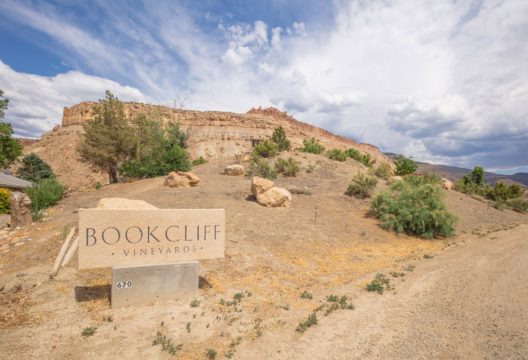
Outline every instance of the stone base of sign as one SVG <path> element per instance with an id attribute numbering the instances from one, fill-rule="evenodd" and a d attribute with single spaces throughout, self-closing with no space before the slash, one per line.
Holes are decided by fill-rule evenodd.
<path id="1" fill-rule="evenodd" d="M 159 265 L 150 265 L 127 267 L 113 267 L 112 272 L 111 302 L 112 308 L 134 305 L 142 305 L 151 304 L 158 301 L 188 297 L 194 295 L 198 292 L 199 280 L 199 262 L 188 262 L 186 263 Z"/>

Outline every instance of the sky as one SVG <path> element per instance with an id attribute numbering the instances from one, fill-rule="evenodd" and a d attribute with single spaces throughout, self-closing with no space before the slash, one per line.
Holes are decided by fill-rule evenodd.
<path id="1" fill-rule="evenodd" d="M 334 0 L 269 0 L 265 1 L 219 0 L 144 1 L 130 0 L 48 1 L 0 0 L 0 87 L 10 101 L 5 120 L 13 125 L 17 137 L 37 137 L 61 122 L 62 110 L 81 101 L 102 99 L 107 88 L 123 101 L 140 101 L 194 109 L 245 112 L 256 106 L 274 106 L 303 121 L 378 147 L 383 151 L 403 154 L 421 161 L 467 167 L 483 166 L 487 169 L 505 173 L 528 172 L 528 0 Z"/>

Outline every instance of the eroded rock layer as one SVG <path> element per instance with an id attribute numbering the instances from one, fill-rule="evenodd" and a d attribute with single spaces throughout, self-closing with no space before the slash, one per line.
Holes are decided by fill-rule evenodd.
<path id="1" fill-rule="evenodd" d="M 192 158 L 202 156 L 208 160 L 233 157 L 238 154 L 249 153 L 257 142 L 270 138 L 275 128 L 282 126 L 285 130 L 293 148 L 301 147 L 304 139 L 314 137 L 327 148 L 339 148 L 343 149 L 352 147 L 368 153 L 378 162 L 386 162 L 390 160 L 374 146 L 367 144 L 360 144 L 350 139 L 336 135 L 326 130 L 298 121 L 286 113 L 273 108 L 254 108 L 244 114 L 225 112 L 184 110 L 155 105 L 136 103 L 124 103 L 125 112 L 128 116 L 143 113 L 151 114 L 166 122 L 171 121 L 179 122 L 189 135 L 189 151 Z M 94 117 L 94 102 L 83 102 L 68 108 L 64 108 L 62 124 L 43 136 L 39 142 L 25 147 L 24 152 L 35 152 L 51 165 L 54 170 L 70 189 L 91 187 L 97 182 L 105 182 L 105 175 L 81 162 L 75 150 L 82 128 L 81 124 Z"/>

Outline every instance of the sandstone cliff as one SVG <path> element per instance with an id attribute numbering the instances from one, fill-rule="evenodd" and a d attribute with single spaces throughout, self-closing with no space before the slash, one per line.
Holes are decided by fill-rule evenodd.
<path id="1" fill-rule="evenodd" d="M 192 159 L 201 156 L 207 159 L 229 158 L 237 154 L 249 153 L 256 142 L 270 138 L 275 128 L 282 125 L 294 148 L 302 146 L 302 141 L 307 138 L 315 137 L 327 148 L 355 148 L 368 153 L 378 162 L 386 162 L 391 161 L 377 148 L 368 144 L 359 144 L 352 140 L 332 133 L 328 131 L 299 121 L 285 113 L 273 108 L 255 108 L 243 114 L 225 112 L 184 110 L 155 105 L 135 103 L 124 103 L 125 112 L 128 116 L 143 113 L 153 114 L 165 121 L 177 121 L 189 134 L 189 151 Z M 79 136 L 82 131 L 82 123 L 93 117 L 94 102 L 83 102 L 69 108 L 64 108 L 62 124 L 43 136 L 40 141 L 25 148 L 24 152 L 35 152 L 51 165 L 54 170 L 69 188 L 91 187 L 98 181 L 103 183 L 107 181 L 105 175 L 81 163 L 75 149 Z"/>

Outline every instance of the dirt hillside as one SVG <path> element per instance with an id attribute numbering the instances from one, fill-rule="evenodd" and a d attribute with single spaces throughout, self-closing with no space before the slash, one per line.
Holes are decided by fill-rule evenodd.
<path id="1" fill-rule="evenodd" d="M 162 106 L 134 103 L 124 103 L 125 112 L 129 115 L 147 113 L 166 121 L 175 121 L 181 124 L 183 129 L 189 133 L 189 153 L 193 159 L 202 156 L 208 160 L 232 158 L 236 154 L 248 154 L 257 142 L 270 138 L 274 130 L 279 126 L 283 127 L 294 148 L 302 146 L 303 139 L 314 137 L 328 148 L 354 148 L 370 154 L 378 163 L 390 161 L 379 149 L 372 145 L 358 143 L 352 140 L 299 121 L 285 113 L 273 108 L 264 109 L 256 108 L 244 114 L 221 112 L 206 112 L 175 109 Z M 64 110 L 62 125 L 43 135 L 41 140 L 24 148 L 24 153 L 35 152 L 50 165 L 63 183 L 71 190 L 83 190 L 94 187 L 97 182 L 104 184 L 108 183 L 107 175 L 81 161 L 75 150 L 80 136 L 83 130 L 81 124 L 93 117 L 93 109 L 96 103 L 84 102 Z"/>
<path id="2" fill-rule="evenodd" d="M 134 359 L 139 358 L 168 359 L 173 357 L 153 342 L 158 331 L 178 347 L 177 354 L 181 359 L 206 359 L 207 350 L 216 351 L 217 359 L 362 358 L 430 358 L 429 353 L 439 358 L 524 358 L 527 331 L 519 311 L 525 307 L 526 269 L 521 260 L 527 256 L 525 242 L 528 217 L 508 210 L 500 211 L 460 193 L 446 191 L 447 206 L 460 220 L 457 237 L 444 240 L 423 240 L 382 230 L 375 219 L 365 217 L 370 202 L 343 195 L 353 175 L 368 169 L 351 159 L 341 164 L 321 156 L 293 152 L 288 154 L 302 162 L 301 172 L 294 178 L 279 177 L 277 184 L 284 187 L 294 186 L 306 190 L 306 194 L 294 194 L 290 208 L 276 209 L 261 207 L 250 196 L 250 178 L 223 176 L 222 169 L 234 160 L 216 160 L 196 168 L 195 172 L 202 180 L 198 187 L 176 189 L 163 186 L 163 177 L 71 193 L 50 211 L 50 218 L 25 230 L 0 234 L 0 282 L 2 310 L 0 314 L 0 351 L 6 359 L 33 358 L 75 359 Z M 189 299 L 111 310 L 109 300 L 110 269 L 77 271 L 76 260 L 50 281 L 49 272 L 62 242 L 61 235 L 78 222 L 77 210 L 82 207 L 93 207 L 102 197 L 121 197 L 144 200 L 160 208 L 226 208 L 226 258 L 200 262 L 201 289 L 198 295 L 199 307 L 191 307 Z M 364 287 L 377 273 L 385 273 L 394 288 L 382 295 L 365 292 Z M 318 323 L 301 334 L 295 330 L 313 311 L 317 311 Z M 330 308 L 329 295 L 346 296 L 345 303 L 356 308 Z M 80 332 L 89 327 L 98 328 L 93 336 L 82 336 Z M 380 181 L 377 192 L 387 187 Z M 303 292 L 311 294 L 313 298 L 301 297 Z M 313 173 L 306 172 L 313 165 Z"/>

